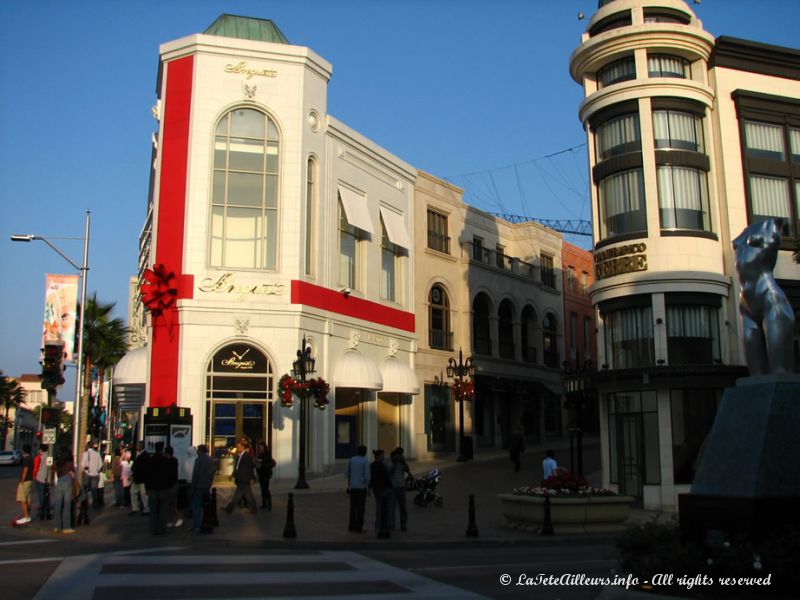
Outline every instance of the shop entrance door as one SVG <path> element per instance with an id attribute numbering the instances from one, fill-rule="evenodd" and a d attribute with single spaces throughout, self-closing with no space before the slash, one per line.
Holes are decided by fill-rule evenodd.
<path id="1" fill-rule="evenodd" d="M 345 459 L 354 456 L 356 452 L 357 428 L 357 415 L 343 415 L 337 414 L 335 417 L 335 429 L 336 433 L 335 452 L 336 459 Z"/>
<path id="2" fill-rule="evenodd" d="M 643 494 L 643 458 L 644 454 L 643 437 L 643 422 L 641 413 L 617 415 L 617 432 L 618 466 L 620 494 L 641 498 Z"/>

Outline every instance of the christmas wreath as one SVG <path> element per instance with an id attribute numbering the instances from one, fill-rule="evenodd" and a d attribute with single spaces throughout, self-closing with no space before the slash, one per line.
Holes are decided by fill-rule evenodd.
<path id="1" fill-rule="evenodd" d="M 469 401 L 473 399 L 474 395 L 474 383 L 470 380 L 456 380 L 453 385 L 453 389 L 456 401 L 460 402 L 465 400 Z"/>
<path id="2" fill-rule="evenodd" d="M 293 396 L 295 395 L 302 399 L 306 398 L 313 397 L 315 407 L 322 410 L 329 404 L 328 395 L 330 388 L 329 384 L 322 378 L 311 379 L 303 383 L 298 381 L 288 374 L 284 374 L 279 380 L 278 389 L 279 398 L 282 406 L 291 408 L 293 404 Z"/>

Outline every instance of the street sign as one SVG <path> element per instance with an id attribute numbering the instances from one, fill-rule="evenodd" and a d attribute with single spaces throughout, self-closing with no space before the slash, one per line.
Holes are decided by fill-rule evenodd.
<path id="1" fill-rule="evenodd" d="M 45 428 L 42 437 L 42 443 L 47 444 L 56 444 L 56 436 L 57 428 Z"/>

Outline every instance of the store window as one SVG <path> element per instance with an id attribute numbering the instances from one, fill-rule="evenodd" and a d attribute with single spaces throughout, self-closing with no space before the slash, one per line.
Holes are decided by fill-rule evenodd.
<path id="1" fill-rule="evenodd" d="M 428 208 L 427 216 L 428 248 L 447 254 L 450 254 L 450 238 L 448 232 L 448 216 L 439 212 Z"/>
<path id="2" fill-rule="evenodd" d="M 597 126 L 595 134 L 598 161 L 603 160 L 626 153 L 641 151 L 641 143 L 639 117 L 638 112 L 623 115 L 609 120 Z"/>
<path id="3" fill-rule="evenodd" d="M 665 295 L 668 350 L 668 361 L 670 365 L 702 364 L 709 365 L 721 362 L 719 318 L 720 297 L 708 294 L 669 293 Z"/>
<path id="4" fill-rule="evenodd" d="M 390 240 L 383 219 L 381 219 L 382 231 L 381 256 L 381 298 L 393 302 L 397 301 L 397 294 L 399 270 L 398 265 L 401 249 Z"/>
<path id="5" fill-rule="evenodd" d="M 429 296 L 429 346 L 434 349 L 449 350 L 453 351 L 452 335 L 450 323 L 450 303 L 446 290 L 439 284 L 432 286 Z"/>
<path id="6" fill-rule="evenodd" d="M 555 281 L 554 260 L 553 256 L 542 253 L 540 254 L 541 276 L 542 284 L 547 287 L 555 289 L 556 285 Z"/>
<path id="7" fill-rule="evenodd" d="M 347 216 L 340 199 L 339 206 L 339 240 L 340 244 L 339 251 L 339 285 L 358 290 L 358 249 L 360 236 L 359 229 L 348 222 Z"/>
<path id="8" fill-rule="evenodd" d="M 600 230 L 602 239 L 628 234 L 646 233 L 647 227 L 643 175 L 641 167 L 610 175 L 602 180 L 599 185 Z"/>
<path id="9" fill-rule="evenodd" d="M 558 346 L 558 328 L 555 316 L 551 313 L 547 313 L 544 318 L 542 323 L 543 345 L 543 357 L 545 366 L 556 368 L 560 368 L 560 358 Z"/>
<path id="10" fill-rule="evenodd" d="M 605 330 L 605 360 L 611 369 L 621 369 L 648 366 L 655 366 L 652 310 L 649 296 L 632 296 L 616 302 L 602 303 L 599 309 L 604 316 Z"/>
<path id="11" fill-rule="evenodd" d="M 609 474 L 610 482 L 619 485 L 621 493 L 641 498 L 644 485 L 657 485 L 661 483 L 657 394 L 655 390 L 635 390 L 615 393 L 606 395 L 609 419 Z"/>
<path id="12" fill-rule="evenodd" d="M 635 60 L 633 56 L 629 56 L 612 62 L 597 71 L 597 80 L 598 88 L 602 88 L 613 84 L 635 79 L 636 77 Z"/>
<path id="13" fill-rule="evenodd" d="M 660 222 L 662 229 L 685 229 L 705 231 L 710 231 L 709 205 L 706 173 L 697 169 L 674 166 L 657 166 L 657 176 L 659 200 Z"/>
<path id="14" fill-rule="evenodd" d="M 653 124 L 655 143 L 655 148 L 666 148 L 700 152 L 704 152 L 702 121 L 702 117 L 695 114 L 672 110 L 653 110 Z"/>
<path id="15" fill-rule="evenodd" d="M 696 466 L 701 450 L 713 424 L 719 404 L 721 395 L 720 390 L 710 389 L 671 389 L 670 394 L 670 405 L 672 432 L 673 475 L 675 484 L 691 484 L 694 479 Z"/>
<path id="16" fill-rule="evenodd" d="M 264 113 L 251 108 L 239 108 L 226 113 L 219 121 L 215 131 L 214 147 L 209 260 L 212 267 L 235 269 L 275 269 L 277 248 L 276 231 L 278 199 L 279 156 L 279 134 L 275 122 Z"/>
<path id="17" fill-rule="evenodd" d="M 657 77 L 661 77 L 682 78 L 686 79 L 690 78 L 689 62 L 680 57 L 665 55 L 648 55 L 648 76 L 652 78 Z"/>
<path id="18" fill-rule="evenodd" d="M 800 102 L 794 99 L 735 92 L 733 95 L 740 118 L 749 220 L 753 223 L 769 218 L 784 218 L 782 249 L 792 249 L 800 235 Z"/>

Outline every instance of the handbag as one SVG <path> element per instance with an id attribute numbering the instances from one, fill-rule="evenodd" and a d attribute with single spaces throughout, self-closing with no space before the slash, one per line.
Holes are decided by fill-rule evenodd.
<path id="1" fill-rule="evenodd" d="M 82 491 L 82 488 L 76 477 L 73 477 L 72 482 L 72 498 L 77 499 L 80 495 Z"/>

